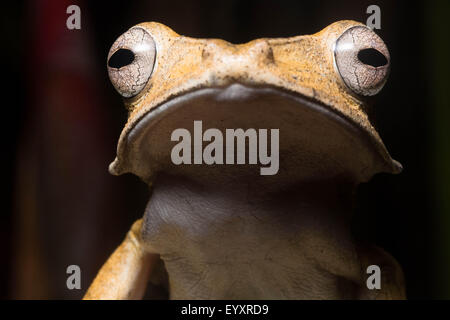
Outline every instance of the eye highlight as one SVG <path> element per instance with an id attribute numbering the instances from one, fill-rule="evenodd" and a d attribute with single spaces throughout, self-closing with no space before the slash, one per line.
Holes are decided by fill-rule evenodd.
<path id="1" fill-rule="evenodd" d="M 110 50 L 108 55 L 107 64 L 108 73 L 111 81 L 115 88 L 123 97 L 128 98 L 135 96 L 145 87 L 152 74 L 156 56 L 156 49 L 154 41 L 150 34 L 143 29 L 135 26 L 123 34 L 115 41 Z"/>
<path id="2" fill-rule="evenodd" d="M 368 96 L 375 95 L 381 90 L 385 83 L 389 74 L 390 64 L 390 57 L 388 49 L 380 37 L 374 32 L 368 28 L 363 26 L 358 26 L 346 30 L 337 40 L 335 45 L 334 56 L 336 68 L 343 82 L 354 92 L 361 95 Z"/>

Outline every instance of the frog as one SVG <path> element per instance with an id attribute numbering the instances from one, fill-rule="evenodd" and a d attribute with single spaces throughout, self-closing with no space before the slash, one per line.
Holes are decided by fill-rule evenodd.
<path id="1" fill-rule="evenodd" d="M 387 46 L 374 30 L 354 20 L 342 20 L 331 24 L 315 34 L 280 38 L 263 38 L 237 45 L 220 39 L 198 39 L 180 35 L 163 24 L 152 22 L 137 24 L 121 35 L 112 45 L 107 58 L 108 74 L 115 89 L 122 97 L 129 117 L 120 135 L 116 157 L 108 169 L 112 175 L 134 174 L 149 187 L 149 200 L 142 217 L 131 226 L 125 238 L 103 265 L 85 294 L 84 299 L 142 299 L 154 283 L 163 288 L 169 299 L 406 299 L 403 270 L 395 258 L 379 247 L 357 241 L 351 232 L 357 185 L 368 182 L 377 173 L 399 174 L 403 166 L 391 157 L 373 123 L 373 99 L 386 83 L 390 68 L 390 56 Z M 172 133 L 182 127 L 191 132 L 196 121 L 201 121 L 203 128 L 211 128 L 222 133 L 231 128 L 279 129 L 279 167 L 275 174 L 261 175 L 259 166 L 249 163 L 231 164 L 219 163 L 174 163 L 171 157 L 175 143 Z M 374 266 L 380 269 L 380 285 L 371 288 L 368 270 Z M 243 155 L 249 157 L 250 150 Z"/>

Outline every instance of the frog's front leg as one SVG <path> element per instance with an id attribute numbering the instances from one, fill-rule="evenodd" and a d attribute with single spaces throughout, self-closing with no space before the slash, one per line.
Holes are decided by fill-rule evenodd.
<path id="1" fill-rule="evenodd" d="M 102 267 L 83 298 L 85 300 L 110 300 L 141 299 L 145 292 L 149 278 L 152 272 L 158 264 L 160 258 L 158 254 L 150 253 L 143 247 L 140 234 L 141 232 L 142 219 L 138 219 L 133 225 L 124 240 Z"/>

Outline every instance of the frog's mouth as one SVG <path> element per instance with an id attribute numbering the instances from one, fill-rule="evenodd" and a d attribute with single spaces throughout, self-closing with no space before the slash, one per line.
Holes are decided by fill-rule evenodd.
<path id="1" fill-rule="evenodd" d="M 373 175 L 380 172 L 397 173 L 401 171 L 401 165 L 391 158 L 381 140 L 351 120 L 322 104 L 302 96 L 273 87 L 250 87 L 235 83 L 226 87 L 198 89 L 178 96 L 152 109 L 137 120 L 119 142 L 117 158 L 110 166 L 110 173 L 117 175 L 128 172 L 133 173 L 149 183 L 157 172 L 166 171 L 207 177 L 218 172 L 231 176 L 245 176 L 264 179 L 268 182 L 289 179 L 314 180 L 335 177 L 342 177 L 356 183 L 368 181 Z M 199 137 L 209 128 L 218 129 L 224 138 L 223 145 L 223 159 L 227 156 L 225 137 L 227 129 L 254 129 L 279 130 L 279 168 L 274 176 L 260 176 L 261 163 L 255 164 L 248 164 L 248 150 L 246 154 L 246 164 L 194 164 L 194 139 L 199 138 L 194 136 L 194 121 L 201 121 L 202 131 Z M 191 137 L 191 164 L 174 164 L 171 154 L 174 147 L 180 140 L 172 141 L 171 136 L 176 129 L 188 129 Z M 201 148 L 205 148 L 210 142 L 203 141 Z M 266 142 L 270 149 L 270 140 Z M 258 140 L 265 137 L 258 136 Z"/>

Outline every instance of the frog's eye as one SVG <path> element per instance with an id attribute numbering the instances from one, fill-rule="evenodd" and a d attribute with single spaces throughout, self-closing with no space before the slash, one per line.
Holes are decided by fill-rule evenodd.
<path id="1" fill-rule="evenodd" d="M 378 35 L 367 27 L 361 26 L 357 26 L 347 30 L 336 40 L 334 52 L 335 65 L 342 80 L 352 91 L 360 95 L 369 96 L 377 94 L 383 87 L 388 77 L 390 64 L 390 56 L 387 47 Z"/>
<path id="2" fill-rule="evenodd" d="M 107 62 L 108 73 L 111 81 L 117 91 L 124 97 L 128 98 L 137 95 L 146 85 L 152 73 L 156 56 L 155 43 L 151 36 L 143 28 L 135 27 L 122 34 L 114 43 L 109 52 Z"/>

